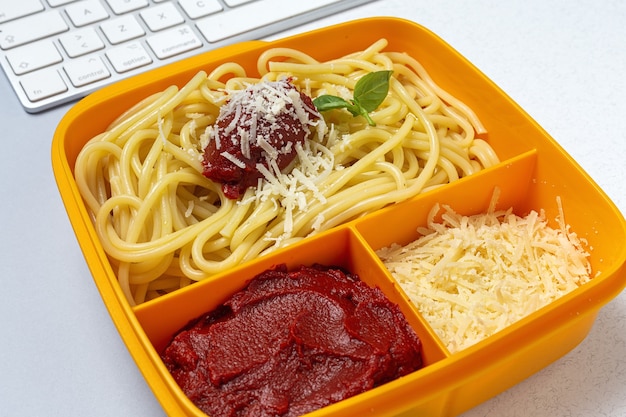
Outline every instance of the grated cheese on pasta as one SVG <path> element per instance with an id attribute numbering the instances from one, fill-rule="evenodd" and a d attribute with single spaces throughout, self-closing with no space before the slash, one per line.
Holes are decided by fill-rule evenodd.
<path id="1" fill-rule="evenodd" d="M 295 145 L 301 163 L 299 167 L 293 168 L 289 173 L 281 172 L 275 162 L 270 162 L 269 169 L 262 164 L 257 164 L 256 168 L 263 176 L 263 181 L 259 180 L 256 192 L 252 199 L 263 201 L 272 199 L 283 208 L 284 234 L 276 238 L 267 238 L 280 241 L 291 236 L 293 231 L 293 216 L 295 211 L 306 212 L 309 205 L 316 200 L 322 203 L 326 203 L 326 198 L 317 185 L 333 171 L 334 161 L 333 154 L 321 144 L 317 145 L 317 150 L 310 149 L 310 143 L 305 143 L 305 147 L 300 144 Z M 313 226 L 314 231 L 319 229 L 323 222 L 323 217 L 318 216 Z M 246 204 L 249 202 L 245 199 L 239 204 Z"/>
<path id="2" fill-rule="evenodd" d="M 405 246 L 393 245 L 377 252 L 385 265 L 451 353 L 467 348 L 546 305 L 590 280 L 591 269 L 583 242 L 563 223 L 562 209 L 557 230 L 547 224 L 543 210 L 539 213 L 533 211 L 524 217 L 517 216 L 510 210 L 462 217 L 446 205 L 440 224 L 433 220 L 440 208 L 437 204 L 429 216 L 428 228 L 418 230 L 423 236 Z"/>

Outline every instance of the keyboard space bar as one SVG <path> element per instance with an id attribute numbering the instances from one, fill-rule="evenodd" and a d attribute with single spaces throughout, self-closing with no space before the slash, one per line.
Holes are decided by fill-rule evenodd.
<path id="1" fill-rule="evenodd" d="M 279 0 L 263 0 L 236 7 L 237 8 L 201 19 L 197 23 L 198 28 L 208 41 L 214 43 L 245 32 L 250 30 L 259 28 L 284 19 L 298 15 L 307 11 L 316 9 L 326 5 L 339 2 L 341 0 L 323 0 L 309 1 L 293 0 L 289 1 Z"/>

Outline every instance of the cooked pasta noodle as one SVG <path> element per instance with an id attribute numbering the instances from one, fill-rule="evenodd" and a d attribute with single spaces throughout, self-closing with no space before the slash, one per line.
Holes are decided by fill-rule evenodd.
<path id="1" fill-rule="evenodd" d="M 91 213 L 99 238 L 115 269 L 122 289 L 131 304 L 138 304 L 205 278 L 303 238 L 493 165 L 499 161 L 490 145 L 475 135 L 485 131 L 476 115 L 464 104 L 437 86 L 418 62 L 404 53 L 385 51 L 386 41 L 381 39 L 365 50 L 327 62 L 320 62 L 300 51 L 282 48 L 268 49 L 257 59 L 261 79 L 250 76 L 238 63 L 220 65 L 210 73 L 200 72 L 181 88 L 171 87 L 142 101 L 122 115 L 105 131 L 86 143 L 76 161 L 75 176 L 80 191 Z M 326 111 L 305 144 L 297 147 L 297 158 L 284 174 L 271 166 L 263 170 L 263 178 L 236 200 L 226 199 L 219 185 L 203 176 L 202 155 L 208 139 L 207 129 L 215 123 L 221 106 L 227 101 L 230 93 L 262 80 L 273 81 L 289 77 L 299 90 L 313 98 L 330 93 L 350 100 L 357 80 L 368 72 L 392 69 L 389 92 L 381 106 L 371 114 L 375 127 L 343 110 Z"/>

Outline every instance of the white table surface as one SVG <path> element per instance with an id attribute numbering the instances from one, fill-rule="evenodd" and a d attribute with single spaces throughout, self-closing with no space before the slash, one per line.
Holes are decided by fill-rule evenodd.
<path id="1" fill-rule="evenodd" d="M 30 116 L 22 110 L 4 78 L 0 74 L 0 187 L 0 257 L 0 416 L 161 416 L 165 414 L 143 379 L 115 329 L 86 266 L 58 194 L 50 165 L 50 144 L 55 127 L 69 106 Z M 382 0 L 290 31 L 277 37 L 361 17 L 390 15 L 411 19 L 430 29 L 447 41 L 508 93 L 571 154 L 626 214 L 626 126 L 626 2 L 622 0 L 519 0 L 511 1 L 485 0 L 463 1 Z M 463 417 L 512 416 L 554 417 L 626 416 L 626 291 L 602 309 L 590 334 L 581 344 L 557 362 L 491 400 L 465 413 Z"/>

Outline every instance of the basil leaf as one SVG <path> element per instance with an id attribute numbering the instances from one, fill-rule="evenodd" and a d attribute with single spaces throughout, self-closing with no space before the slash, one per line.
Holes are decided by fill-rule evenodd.
<path id="1" fill-rule="evenodd" d="M 322 95 L 314 99 L 313 98 L 313 103 L 319 112 L 335 109 L 344 108 L 348 108 L 352 104 L 339 97 L 330 95 Z"/>
<path id="2" fill-rule="evenodd" d="M 313 99 L 313 103 L 319 112 L 335 109 L 345 108 L 355 117 L 360 115 L 364 117 L 370 126 L 375 126 L 375 122 L 371 118 L 369 113 L 375 110 L 384 101 L 389 89 L 389 80 L 393 71 L 377 71 L 365 75 L 356 82 L 355 87 L 353 100 L 349 101 L 339 97 L 331 95 L 323 95 Z"/>
<path id="3" fill-rule="evenodd" d="M 376 110 L 386 97 L 389 89 L 389 80 L 393 71 L 378 71 L 367 74 L 357 81 L 354 92 L 354 103 L 366 110 L 368 113 Z"/>

